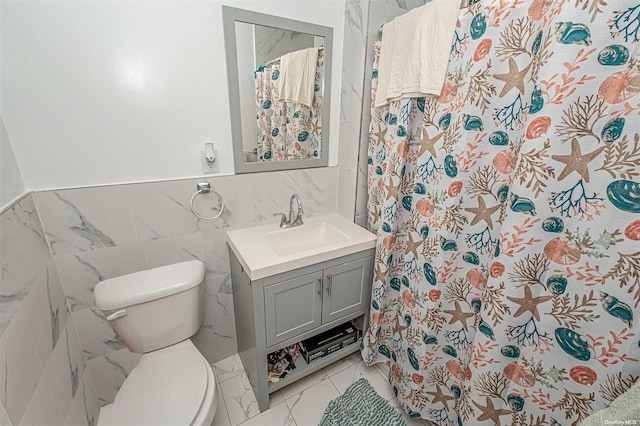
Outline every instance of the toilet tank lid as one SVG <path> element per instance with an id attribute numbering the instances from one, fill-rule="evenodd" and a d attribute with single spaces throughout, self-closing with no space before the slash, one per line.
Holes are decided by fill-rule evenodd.
<path id="1" fill-rule="evenodd" d="M 192 260 L 146 270 L 105 280 L 97 284 L 94 290 L 94 296 L 96 307 L 104 311 L 119 309 L 165 297 L 188 290 L 200 284 L 204 280 L 205 270 L 203 262 L 196 260 Z"/>

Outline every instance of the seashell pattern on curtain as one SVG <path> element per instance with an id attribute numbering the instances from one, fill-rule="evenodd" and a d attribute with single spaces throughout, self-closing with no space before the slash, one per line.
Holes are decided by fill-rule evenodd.
<path id="1" fill-rule="evenodd" d="M 439 97 L 403 99 L 375 109 L 372 104 L 368 159 L 368 227 L 378 235 L 369 325 L 361 346 L 366 364 L 383 362 L 390 366 L 390 380 L 401 406 L 413 417 L 427 419 L 439 425 L 574 425 L 607 406 L 640 378 L 640 58 L 640 3 L 636 1 L 484 0 L 462 12 L 452 45 L 446 82 Z M 379 44 L 375 45 L 372 97 L 376 95 Z"/>
<path id="2" fill-rule="evenodd" d="M 321 157 L 322 108 L 323 103 L 322 86 L 324 71 L 324 55 L 322 49 L 318 53 L 318 64 L 315 77 L 314 96 L 311 107 L 293 102 L 279 102 L 279 88 L 280 66 L 279 62 L 260 68 L 255 72 L 258 157 L 259 162 L 308 159 Z"/>

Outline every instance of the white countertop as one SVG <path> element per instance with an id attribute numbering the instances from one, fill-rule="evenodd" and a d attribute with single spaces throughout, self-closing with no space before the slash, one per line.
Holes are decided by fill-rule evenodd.
<path id="1" fill-rule="evenodd" d="M 305 218 L 303 225 L 286 229 L 279 228 L 279 222 L 265 225 L 226 232 L 226 240 L 252 281 L 314 264 L 376 247 L 376 235 L 338 214 L 334 214 Z M 286 239 L 287 231 L 295 231 L 290 234 L 294 239 L 308 230 L 319 229 L 319 224 L 324 223 L 332 228 L 332 232 L 340 235 L 340 241 L 325 243 L 320 247 L 304 248 L 304 241 L 291 241 L 290 245 L 295 245 L 295 253 L 280 255 L 272 247 L 269 242 L 273 240 L 275 235 L 278 240 Z"/>

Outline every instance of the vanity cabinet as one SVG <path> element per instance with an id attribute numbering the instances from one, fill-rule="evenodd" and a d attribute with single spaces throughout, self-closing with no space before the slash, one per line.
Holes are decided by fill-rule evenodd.
<path id="1" fill-rule="evenodd" d="M 264 288 L 265 324 L 267 346 L 271 346 L 305 332 L 316 328 L 321 325 L 322 289 L 322 272 L 320 271 L 273 284 Z"/>
<path id="2" fill-rule="evenodd" d="M 368 291 L 371 275 L 373 257 L 368 256 L 363 258 L 329 267 L 323 270 L 293 278 L 264 287 L 265 321 L 267 346 L 271 346 L 318 327 L 344 318 L 366 309 L 369 296 Z"/>
<path id="3" fill-rule="evenodd" d="M 229 249 L 239 354 L 251 383 L 261 411 L 267 410 L 269 403 L 269 394 L 358 350 L 360 345 L 356 343 L 307 364 L 301 355 L 296 361 L 296 368 L 276 383 L 269 383 L 267 372 L 267 355 L 354 319 L 358 328 L 364 329 L 367 318 L 372 278 L 374 250 L 370 249 L 253 281 L 248 276 L 232 250 Z"/>
<path id="4" fill-rule="evenodd" d="M 370 256 L 337 265 L 324 270 L 324 288 L 322 308 L 322 319 L 323 323 L 341 319 L 367 309 L 370 296 L 370 286 L 372 282 L 373 262 L 373 254 Z"/>

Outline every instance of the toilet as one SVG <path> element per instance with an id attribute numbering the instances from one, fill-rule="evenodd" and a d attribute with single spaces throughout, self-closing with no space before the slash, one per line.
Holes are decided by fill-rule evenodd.
<path id="1" fill-rule="evenodd" d="M 213 370 L 205 358 L 189 339 L 200 327 L 203 317 L 203 282 L 206 269 L 201 261 L 187 261 L 122 276 L 100 282 L 94 289 L 95 304 L 104 314 L 121 339 L 132 352 L 143 354 L 137 366 L 133 369 L 120 388 L 113 403 L 102 408 L 98 420 L 98 426 L 189 425 L 198 426 L 211 425 L 217 405 L 217 394 Z"/>

